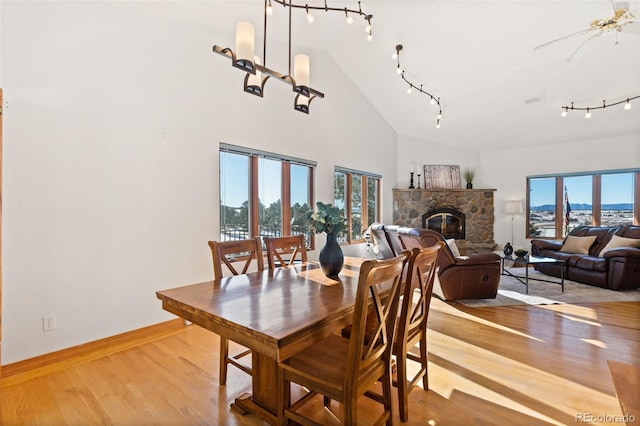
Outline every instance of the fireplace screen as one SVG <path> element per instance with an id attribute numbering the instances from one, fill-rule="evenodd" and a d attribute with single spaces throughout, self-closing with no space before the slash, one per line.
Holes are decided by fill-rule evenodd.
<path id="1" fill-rule="evenodd" d="M 465 239 L 465 214 L 458 210 L 453 208 L 437 208 L 425 213 L 422 217 L 422 228 L 429 229 L 439 232 L 446 238 Z"/>

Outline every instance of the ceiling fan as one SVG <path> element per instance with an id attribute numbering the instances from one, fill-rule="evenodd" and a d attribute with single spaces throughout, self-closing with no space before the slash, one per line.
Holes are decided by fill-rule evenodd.
<path id="1" fill-rule="evenodd" d="M 632 11 L 629 11 L 629 2 L 613 2 L 613 0 L 609 0 L 614 14 L 611 18 L 597 18 L 591 21 L 589 28 L 570 34 L 537 46 L 533 50 L 535 51 L 561 41 L 588 34 L 592 34 L 580 44 L 567 59 L 566 62 L 570 62 L 587 46 L 588 42 L 597 37 L 607 34 L 615 33 L 616 37 L 616 44 L 618 44 L 617 35 L 621 32 L 637 35 L 640 35 L 640 22 Z"/>

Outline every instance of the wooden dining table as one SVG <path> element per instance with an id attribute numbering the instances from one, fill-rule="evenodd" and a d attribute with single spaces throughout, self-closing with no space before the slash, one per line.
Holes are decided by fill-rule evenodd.
<path id="1" fill-rule="evenodd" d="M 163 309 L 229 339 L 252 349 L 252 394 L 246 393 L 237 397 L 230 407 L 242 413 L 251 413 L 272 424 L 277 422 L 277 385 L 278 363 L 351 323 L 354 307 L 360 266 L 364 259 L 345 256 L 345 265 L 337 280 L 327 278 L 316 263 L 311 262 L 225 278 L 159 291 L 155 294 L 162 302 Z"/>

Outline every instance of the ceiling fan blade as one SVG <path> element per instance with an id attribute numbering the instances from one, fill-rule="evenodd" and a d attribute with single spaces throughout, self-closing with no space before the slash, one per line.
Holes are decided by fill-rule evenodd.
<path id="1" fill-rule="evenodd" d="M 534 47 L 533 50 L 534 52 L 540 49 L 548 46 L 557 42 L 561 41 L 578 36 L 582 35 L 594 30 L 593 28 L 587 28 L 589 29 L 582 30 L 562 37 L 548 42 Z"/>
<path id="2" fill-rule="evenodd" d="M 565 62 L 571 62 L 580 57 L 584 52 L 587 46 L 587 43 L 594 38 L 599 36 L 603 33 L 596 33 L 582 42 L 566 60 Z"/>
<path id="3" fill-rule="evenodd" d="M 623 24 L 621 24 L 622 30 L 622 32 L 631 34 L 636 35 L 640 35 L 640 21 L 630 21 Z"/>

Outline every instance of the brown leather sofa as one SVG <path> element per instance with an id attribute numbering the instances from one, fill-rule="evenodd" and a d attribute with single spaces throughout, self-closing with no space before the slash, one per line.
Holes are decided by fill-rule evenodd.
<path id="1" fill-rule="evenodd" d="M 411 228 L 392 225 L 375 224 L 371 226 L 370 231 L 374 242 L 378 247 L 378 258 L 384 258 L 391 257 L 406 249 L 429 247 L 436 245 L 441 240 L 445 245 L 438 253 L 438 275 L 439 287 L 434 284 L 434 293 L 445 300 L 474 299 L 484 299 L 496 297 L 500 279 L 500 257 L 494 253 L 476 253 L 469 256 L 455 257 L 442 235 L 432 230 Z"/>
<path id="2" fill-rule="evenodd" d="M 568 236 L 583 237 L 596 236 L 595 240 L 588 249 L 588 254 L 567 253 L 560 251 L 567 239 L 562 241 L 535 239 L 531 241 L 531 255 L 548 257 L 564 260 L 564 277 L 572 281 L 615 290 L 631 289 L 640 288 L 640 248 L 626 247 L 618 247 L 607 251 L 600 257 L 600 253 L 612 239 L 614 235 L 625 238 L 640 239 L 640 226 L 623 225 L 618 227 L 601 227 L 579 226 L 572 230 Z M 560 277 L 562 265 L 554 264 L 536 264 L 535 269 L 545 274 Z"/>

